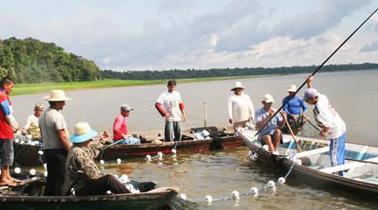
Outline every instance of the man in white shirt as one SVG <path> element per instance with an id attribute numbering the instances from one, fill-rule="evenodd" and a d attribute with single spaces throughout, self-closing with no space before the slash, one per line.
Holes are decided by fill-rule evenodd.
<path id="1" fill-rule="evenodd" d="M 44 110 L 44 108 L 43 104 L 39 103 L 37 103 L 34 108 L 34 114 L 28 116 L 23 132 L 25 134 L 31 135 L 31 139 L 40 141 L 41 139 L 41 134 L 38 121 L 40 116 Z"/>
<path id="2" fill-rule="evenodd" d="M 241 82 L 237 81 L 235 85 L 231 90 L 235 93 L 229 97 L 228 101 L 228 105 L 229 123 L 233 124 L 234 131 L 236 131 L 238 128 L 245 127 L 247 122 L 251 122 L 251 124 L 254 124 L 254 107 L 252 102 L 249 96 L 242 91 L 245 89 Z"/>
<path id="3" fill-rule="evenodd" d="M 176 80 L 170 80 L 167 84 L 167 90 L 162 93 L 156 101 L 155 106 L 159 112 L 165 119 L 165 141 L 181 141 L 182 133 L 181 128 L 182 126 L 181 121 L 185 121 L 186 115 L 185 117 L 184 105 L 179 92 L 175 90 L 176 88 Z"/>
<path id="4" fill-rule="evenodd" d="M 314 116 L 316 121 L 318 125 L 321 129 L 320 134 L 322 137 L 326 137 L 330 142 L 330 148 L 329 153 L 331 161 L 331 165 L 335 166 L 344 164 L 345 151 L 346 131 L 346 127 L 345 123 L 336 111 L 332 107 L 329 102 L 328 98 L 324 95 L 320 94 L 315 88 L 311 88 L 312 84 L 313 76 L 310 76 L 307 80 L 308 89 L 304 93 L 304 100 L 309 104 L 315 106 L 313 110 Z M 338 175 L 343 175 L 341 171 Z"/>

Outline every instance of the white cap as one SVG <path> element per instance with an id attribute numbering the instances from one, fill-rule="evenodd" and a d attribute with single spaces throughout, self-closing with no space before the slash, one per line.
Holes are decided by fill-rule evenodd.
<path id="1" fill-rule="evenodd" d="M 289 85 L 288 89 L 286 90 L 289 92 L 296 92 L 297 90 L 297 89 L 296 85 Z"/>
<path id="2" fill-rule="evenodd" d="M 269 94 L 265 94 L 263 100 L 263 102 L 268 103 L 273 103 L 274 101 L 274 100 L 273 96 Z"/>
<path id="3" fill-rule="evenodd" d="M 238 88 L 242 89 L 246 89 L 245 88 L 240 81 L 236 81 L 238 82 L 235 82 L 235 84 L 233 88 L 230 90 L 233 91 Z"/>
<path id="4" fill-rule="evenodd" d="M 305 90 L 304 95 L 304 99 L 305 101 L 314 97 L 317 97 L 319 93 L 318 92 L 315 88 L 309 88 Z"/>

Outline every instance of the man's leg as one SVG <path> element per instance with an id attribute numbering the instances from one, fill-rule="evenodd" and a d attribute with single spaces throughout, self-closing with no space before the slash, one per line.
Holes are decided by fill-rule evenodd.
<path id="1" fill-rule="evenodd" d="M 345 156 L 345 144 L 346 134 L 344 133 L 341 137 L 333 139 L 330 140 L 330 149 L 329 151 L 331 163 L 332 166 L 335 166 L 344 164 Z M 341 176 L 343 176 L 343 172 L 341 171 L 337 173 Z"/>
<path id="2" fill-rule="evenodd" d="M 54 150 L 49 149 L 45 149 L 47 150 L 44 150 L 44 159 L 47 165 L 47 171 L 48 175 L 47 175 L 44 193 L 45 196 L 53 196 L 54 194 L 55 183 L 56 175 L 55 166 L 56 168 L 56 163 L 54 154 Z"/>
<path id="3" fill-rule="evenodd" d="M 174 141 L 181 141 L 182 137 L 182 130 L 181 132 L 182 125 L 181 121 L 176 121 L 178 122 L 173 122 L 174 130 L 174 137 L 175 135 Z"/>
<path id="4" fill-rule="evenodd" d="M 172 121 L 166 121 L 165 124 L 165 141 L 168 142 L 173 141 L 174 138 L 173 123 Z"/>
<path id="5" fill-rule="evenodd" d="M 88 182 L 87 186 L 81 190 L 77 192 L 77 195 L 83 196 L 90 195 L 105 195 L 108 190 L 112 192 L 113 194 L 128 193 L 130 192 L 123 184 L 112 175 L 107 174 L 95 180 Z"/>
<path id="6" fill-rule="evenodd" d="M 281 130 L 277 128 L 274 133 L 273 138 L 274 151 L 275 149 L 276 151 L 280 143 L 282 138 L 282 134 Z"/>
<path id="7" fill-rule="evenodd" d="M 265 136 L 261 136 L 263 137 L 261 138 L 263 142 L 267 145 L 268 145 L 269 149 L 269 151 L 273 152 L 274 150 L 274 145 L 272 143 L 272 137 L 269 135 L 263 135 Z"/>
<path id="8" fill-rule="evenodd" d="M 1 141 L 0 139 L 0 149 L 1 169 L 1 177 L 0 184 L 10 185 L 11 186 L 15 186 L 15 184 L 11 178 L 10 175 L 9 169 L 9 165 L 12 165 L 13 163 L 13 159 L 11 156 L 10 146 L 9 141 L 11 140 L 6 140 L 2 139 Z"/>
<path id="9" fill-rule="evenodd" d="M 55 154 L 56 154 L 56 163 L 55 170 L 56 172 L 54 192 L 55 195 L 61 195 L 65 176 L 65 164 L 67 157 L 67 152 L 63 149 L 59 150 L 57 150 Z"/>

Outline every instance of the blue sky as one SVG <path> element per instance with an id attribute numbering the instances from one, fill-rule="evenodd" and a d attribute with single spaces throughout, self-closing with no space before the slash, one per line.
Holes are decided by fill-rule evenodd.
<path id="1" fill-rule="evenodd" d="M 0 39 L 5 39 L 13 36 L 19 38 L 31 37 L 48 42 L 53 42 L 71 52 L 95 61 L 103 69 L 126 70 L 137 70 L 186 69 L 191 68 L 200 69 L 232 67 L 271 67 L 301 65 L 318 65 L 378 6 L 377 1 L 371 0 L 243 0 L 148 0 L 66 0 L 0 1 Z M 378 62 L 378 14 L 347 43 L 347 44 L 329 63 L 349 63 Z"/>

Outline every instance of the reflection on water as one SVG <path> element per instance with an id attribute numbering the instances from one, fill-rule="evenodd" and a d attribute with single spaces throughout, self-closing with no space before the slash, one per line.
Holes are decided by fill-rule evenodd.
<path id="1" fill-rule="evenodd" d="M 232 191 L 236 190 L 242 193 L 247 192 L 254 186 L 262 189 L 269 180 L 277 180 L 278 176 L 275 172 L 268 168 L 259 166 L 248 158 L 246 147 L 232 151 L 215 153 L 204 155 L 178 155 L 176 162 L 171 156 L 165 156 L 164 161 L 147 163 L 141 160 L 131 160 L 124 167 L 114 166 L 107 166 L 110 171 L 121 173 L 129 173 L 131 178 L 142 180 L 154 180 L 161 185 L 177 186 L 187 195 L 188 199 L 198 203 L 197 209 L 229 209 L 237 207 L 236 209 L 355 209 L 376 208 L 377 204 L 363 201 L 344 195 L 340 196 L 340 192 L 326 191 L 317 189 L 303 185 L 286 185 L 278 187 L 276 194 L 268 191 L 256 198 L 252 196 L 243 197 L 237 204 L 231 200 L 216 202 L 209 206 L 204 201 L 205 195 L 211 195 L 215 198 L 230 196 Z M 159 130 L 163 129 L 163 121 L 153 106 L 156 99 L 161 92 L 165 90 L 164 84 L 151 86 L 71 91 L 66 94 L 74 100 L 68 102 L 64 112 L 71 132 L 75 122 L 84 120 L 90 122 L 95 129 L 110 129 L 114 118 L 118 113 L 119 106 L 124 103 L 128 103 L 135 108 L 129 119 L 129 130 L 134 131 Z M 378 135 L 378 112 L 376 108 L 378 104 L 378 71 L 361 71 L 357 72 L 344 72 L 319 74 L 314 82 L 315 87 L 328 96 L 331 102 L 347 124 L 348 134 L 347 141 L 351 142 L 378 146 L 376 139 Z M 186 104 L 188 118 L 183 127 L 192 127 L 201 126 L 203 122 L 203 102 L 208 103 L 208 114 L 207 119 L 208 125 L 227 125 L 226 101 L 235 80 L 183 84 L 178 84 L 178 89 L 181 93 Z M 279 101 L 286 95 L 286 89 L 289 84 L 301 85 L 306 75 L 283 76 L 265 77 L 241 80 L 246 88 L 246 92 L 250 94 L 256 109 L 261 106 L 260 102 L 262 97 L 266 93 L 271 93 L 276 99 L 276 108 L 280 105 Z M 23 124 L 30 113 L 35 103 L 40 101 L 45 94 L 13 97 L 16 118 Z"/>
<path id="2" fill-rule="evenodd" d="M 204 155 L 182 155 L 178 154 L 176 161 L 170 155 L 164 156 L 162 163 L 157 160 L 150 162 L 146 162 L 142 160 L 137 160 L 127 163 L 128 167 L 133 167 L 133 172 L 129 175 L 131 179 L 149 180 L 153 180 L 157 182 L 161 185 L 171 186 L 175 185 L 180 187 L 181 193 L 185 193 L 189 201 L 197 203 L 196 209 L 255 209 L 374 209 L 378 203 L 355 199 L 349 194 L 339 196 L 342 192 L 317 189 L 304 185 L 277 185 L 276 193 L 266 186 L 268 181 L 274 180 L 276 183 L 279 173 L 256 162 L 251 161 L 248 157 L 248 151 L 245 147 L 240 149 L 231 150 L 224 152 L 211 153 Z M 231 199 L 231 192 L 237 190 L 241 195 L 240 201 L 236 202 Z M 204 199 L 206 195 L 211 195 L 215 201 L 217 199 L 222 199 L 222 201 L 214 202 L 209 206 Z M 251 187 L 257 187 L 259 190 L 259 196 L 255 197 L 251 194 L 247 196 L 243 195 L 250 192 Z M 108 166 L 109 170 L 114 173 L 122 173 L 116 168 Z M 189 209 L 194 206 L 186 203 L 186 208 L 179 209 Z"/>

